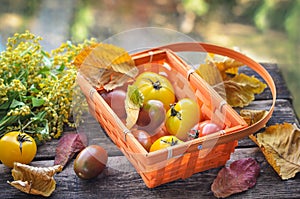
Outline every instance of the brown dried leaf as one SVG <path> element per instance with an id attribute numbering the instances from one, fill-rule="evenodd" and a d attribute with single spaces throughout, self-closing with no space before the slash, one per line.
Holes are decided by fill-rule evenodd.
<path id="1" fill-rule="evenodd" d="M 266 128 L 265 132 L 259 133 L 255 136 L 250 136 L 251 139 L 258 144 L 265 156 L 267 160 L 274 169 L 283 180 L 293 178 L 300 170 L 300 129 L 295 125 L 287 123 L 277 124 Z"/>
<path id="2" fill-rule="evenodd" d="M 244 109 L 240 111 L 240 114 L 242 118 L 246 121 L 249 126 L 253 125 L 254 124 L 263 118 L 264 118 L 265 115 L 268 114 L 268 111 L 264 110 L 254 110 Z"/>
<path id="3" fill-rule="evenodd" d="M 122 48 L 109 44 L 98 43 L 99 44 L 88 47 L 83 50 L 75 59 L 74 64 L 79 68 L 79 72 L 95 87 L 99 90 L 104 89 L 108 91 L 113 89 L 122 85 L 130 79 L 135 77 L 138 73 L 138 70 L 135 66 L 135 64 L 130 55 Z"/>
<path id="4" fill-rule="evenodd" d="M 73 133 L 68 133 L 61 137 L 57 145 L 56 150 L 56 154 L 54 162 L 54 165 L 61 165 L 64 167 L 74 156 L 77 153 L 84 149 L 87 145 L 87 138 L 85 134 Z"/>
<path id="5" fill-rule="evenodd" d="M 259 175 L 260 171 L 260 168 L 258 163 L 252 158 L 245 158 L 233 162 L 229 167 L 225 167 L 219 171 L 219 172 L 216 178 L 211 186 L 211 189 L 215 196 L 219 198 L 224 198 L 229 196 L 235 193 L 237 193 L 248 190 L 248 189 L 253 187 L 256 183 L 256 180 Z"/>
<path id="6" fill-rule="evenodd" d="M 242 73 L 238 75 L 237 75 L 233 78 L 229 80 L 224 82 L 226 93 L 227 100 L 228 104 L 229 104 L 234 107 L 243 107 L 248 105 L 255 99 L 254 95 L 257 94 L 261 93 L 266 88 L 266 84 L 263 83 L 253 76 L 251 77 Z"/>
<path id="7" fill-rule="evenodd" d="M 23 192 L 30 194 L 37 195 L 41 195 L 46 197 L 50 196 L 55 189 L 56 187 L 56 183 L 53 177 L 57 172 L 61 172 L 63 167 L 60 165 L 56 165 L 52 167 L 35 167 L 24 164 L 18 163 L 14 163 L 14 167 L 12 171 L 12 175 L 14 179 L 14 181 L 8 183 Z"/>

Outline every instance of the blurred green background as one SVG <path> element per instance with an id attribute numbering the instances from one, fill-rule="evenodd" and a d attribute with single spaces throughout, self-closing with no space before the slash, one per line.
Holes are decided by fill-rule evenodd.
<path id="1" fill-rule="evenodd" d="M 0 0 L 0 51 L 4 50 L 7 38 L 16 32 L 28 30 L 44 38 L 43 43 L 47 51 L 57 47 L 63 42 L 70 40 L 76 42 L 80 42 L 88 38 L 94 37 L 101 41 L 117 33 L 139 27 L 160 27 L 167 28 L 181 32 L 197 40 L 224 46 L 230 48 L 237 47 L 245 54 L 259 62 L 266 62 L 277 63 L 280 67 L 294 98 L 293 103 L 299 116 L 300 110 L 300 92 L 298 92 L 300 72 L 300 26 L 299 22 L 300 16 L 300 0 L 180 0 L 158 0 L 148 1 L 126 0 L 27 0 Z"/>

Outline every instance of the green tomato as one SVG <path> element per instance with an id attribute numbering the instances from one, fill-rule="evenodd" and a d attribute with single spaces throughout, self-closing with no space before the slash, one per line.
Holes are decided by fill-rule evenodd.
<path id="1" fill-rule="evenodd" d="M 177 137 L 181 140 L 185 141 L 188 139 L 188 135 L 191 128 L 192 128 L 200 121 L 201 117 L 201 113 L 198 103 L 188 98 L 183 98 L 176 103 L 170 106 L 172 107 L 167 111 L 165 125 L 168 132 L 173 135 Z"/>

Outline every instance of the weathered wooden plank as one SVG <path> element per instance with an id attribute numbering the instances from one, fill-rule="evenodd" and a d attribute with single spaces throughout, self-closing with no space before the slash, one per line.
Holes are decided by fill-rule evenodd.
<path id="1" fill-rule="evenodd" d="M 205 197 L 210 198 L 214 198 L 213 194 L 210 189 L 210 187 L 220 168 L 213 169 L 195 174 L 189 178 L 184 180 L 179 180 L 151 189 L 147 188 L 138 174 L 133 169 L 131 165 L 124 156 L 109 157 L 108 167 L 102 175 L 93 180 L 87 181 L 79 179 L 75 174 L 72 167 L 72 163 L 67 166 L 63 171 L 55 176 L 57 183 L 57 188 L 50 198 L 140 198 L 200 198 Z M 261 168 L 261 172 L 255 187 L 245 192 L 234 195 L 228 198 L 272 198 L 276 192 L 276 197 L 281 198 L 286 198 L 291 197 L 295 198 L 300 197 L 300 177 L 299 175 L 292 179 L 285 181 L 281 180 L 270 165 L 266 161 L 263 155 L 258 148 L 250 148 L 248 149 L 238 149 L 232 154 L 231 158 L 228 162 L 228 164 L 235 160 L 248 157 L 252 157 L 257 160 Z M 1 178 L 0 189 L 7 191 L 0 193 L 1 198 L 37 198 L 31 197 L 16 190 L 5 183 L 8 180 L 12 180 L 9 169 L 5 168 L 0 164 Z M 38 166 L 49 166 L 53 164 L 53 161 L 38 161 L 31 164 Z"/>

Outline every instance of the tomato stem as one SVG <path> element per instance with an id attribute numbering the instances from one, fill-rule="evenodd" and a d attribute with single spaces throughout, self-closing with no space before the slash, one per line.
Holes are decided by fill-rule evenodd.
<path id="1" fill-rule="evenodd" d="M 147 80 L 149 80 L 152 84 L 153 88 L 156 90 L 160 90 L 162 87 L 161 82 L 158 80 L 154 82 L 150 79 L 148 77 Z"/>
<path id="2" fill-rule="evenodd" d="M 21 154 L 22 154 L 22 147 L 24 142 L 33 142 L 28 138 L 30 137 L 25 134 L 21 135 L 22 134 L 18 134 L 17 139 L 18 143 L 19 141 L 19 146 Z"/>
<path id="3" fill-rule="evenodd" d="M 175 104 L 171 104 L 170 107 L 171 115 L 169 116 L 174 117 L 176 116 L 179 120 L 182 120 L 181 113 L 179 111 L 175 110 L 175 105 L 177 104 L 173 103 Z"/>

